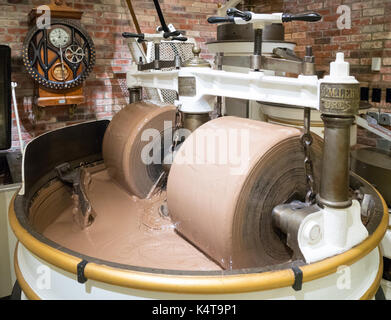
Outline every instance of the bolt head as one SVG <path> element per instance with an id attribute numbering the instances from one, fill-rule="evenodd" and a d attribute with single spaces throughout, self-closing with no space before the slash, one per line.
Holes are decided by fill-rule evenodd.
<path id="1" fill-rule="evenodd" d="M 304 227 L 303 234 L 307 241 L 311 244 L 315 244 L 319 242 L 321 240 L 322 236 L 322 232 L 321 227 L 318 223 L 314 221 L 309 221 Z"/>

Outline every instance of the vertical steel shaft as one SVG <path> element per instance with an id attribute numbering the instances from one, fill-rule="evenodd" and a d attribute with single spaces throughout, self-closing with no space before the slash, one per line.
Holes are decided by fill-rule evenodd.
<path id="1" fill-rule="evenodd" d="M 183 122 L 183 128 L 190 130 L 192 132 L 194 131 L 202 125 L 209 121 L 210 119 L 209 113 L 192 114 L 190 113 L 184 113 L 182 114 Z"/>
<path id="2" fill-rule="evenodd" d="M 350 206 L 352 201 L 349 195 L 349 162 L 350 140 L 350 128 L 353 123 L 354 119 L 353 117 L 337 117 L 322 115 L 322 119 L 325 125 L 323 159 L 320 193 L 317 199 L 320 203 L 329 207 L 338 208 L 345 208 Z"/>
<path id="3" fill-rule="evenodd" d="M 160 70 L 160 45 L 159 43 L 155 43 L 154 46 L 154 57 L 155 55 L 154 64 L 154 69 L 156 70 Z"/>
<path id="4" fill-rule="evenodd" d="M 261 29 L 255 29 L 254 32 L 254 55 L 262 55 L 262 46 L 263 34 L 263 30 Z"/>
<path id="5" fill-rule="evenodd" d="M 154 46 L 154 50 L 155 60 L 160 60 L 160 45 L 159 43 L 155 43 Z"/>
<path id="6" fill-rule="evenodd" d="M 217 116 L 220 117 L 224 114 L 222 114 L 223 98 L 220 96 L 218 96 L 217 99 L 216 107 L 217 109 Z M 222 59 L 224 54 L 222 53 L 217 53 L 216 58 L 217 71 L 218 70 L 223 70 L 223 68 Z"/>
<path id="7" fill-rule="evenodd" d="M 251 57 L 251 63 L 250 68 L 255 71 L 257 71 L 261 70 L 262 62 L 262 50 L 263 34 L 263 30 L 261 29 L 255 29 L 254 32 L 254 53 Z"/>
<path id="8" fill-rule="evenodd" d="M 142 87 L 132 87 L 134 88 L 129 88 L 129 102 L 130 104 L 141 101 L 142 99 Z"/>

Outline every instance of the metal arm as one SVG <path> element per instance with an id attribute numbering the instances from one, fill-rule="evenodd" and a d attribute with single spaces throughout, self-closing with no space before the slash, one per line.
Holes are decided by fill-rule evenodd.
<path id="1" fill-rule="evenodd" d="M 227 22 L 239 24 L 243 24 L 252 23 L 254 28 L 254 52 L 252 56 L 248 57 L 244 57 L 244 59 L 250 59 L 247 65 L 254 71 L 267 70 L 290 72 L 298 74 L 311 75 L 315 75 L 314 57 L 313 57 L 311 47 L 307 48 L 306 58 L 303 61 L 284 57 L 283 60 L 279 58 L 262 56 L 262 39 L 263 29 L 267 24 L 288 22 L 291 21 L 302 21 L 313 22 L 318 21 L 322 18 L 319 14 L 312 12 L 313 13 L 299 14 L 295 15 L 287 13 L 259 14 L 255 14 L 249 11 L 241 11 L 235 8 L 228 8 L 226 17 L 210 17 L 208 20 L 209 23 L 216 23 Z M 239 59 L 234 59 L 236 63 L 243 63 L 237 60 Z"/>
<path id="2" fill-rule="evenodd" d="M 208 18 L 208 23 L 221 23 L 226 22 L 238 24 L 245 24 L 250 23 L 254 24 L 254 28 L 263 28 L 261 27 L 267 24 L 278 23 L 283 23 L 293 21 L 299 21 L 314 22 L 322 20 L 322 16 L 317 13 L 313 12 L 302 14 L 277 13 L 267 14 L 258 14 L 248 11 L 243 12 L 234 8 L 228 8 L 226 17 L 212 17 Z"/>
<path id="3" fill-rule="evenodd" d="M 158 15 L 161 25 L 162 28 L 164 32 L 170 32 L 169 28 L 166 23 L 164 17 L 163 13 L 162 11 L 158 0 L 155 0 L 153 1 Z"/>
<path id="4" fill-rule="evenodd" d="M 301 208 L 296 208 L 292 215 L 291 205 L 276 206 L 273 211 L 274 222 L 290 240 L 287 244 L 308 263 L 314 262 L 343 252 L 353 247 L 368 237 L 368 232 L 361 220 L 361 208 L 359 202 L 349 198 L 348 156 L 349 150 L 349 128 L 358 109 L 359 101 L 359 82 L 349 74 L 349 64 L 345 62 L 343 53 L 338 53 L 336 61 L 331 63 L 330 75 L 321 80 L 314 76 L 301 75 L 297 78 L 267 76 L 262 72 L 251 71 L 246 74 L 201 68 L 183 68 L 177 71 L 165 72 L 158 71 L 146 72 L 133 72 L 128 74 L 128 86 L 142 86 L 176 90 L 180 99 L 176 103 L 183 114 L 205 114 L 212 111 L 216 96 L 260 101 L 264 104 L 288 107 L 306 107 L 320 110 L 325 124 L 324 155 L 320 191 L 316 199 L 318 203 L 309 207 L 305 205 Z"/>
<path id="5" fill-rule="evenodd" d="M 185 37 L 182 37 L 180 31 L 174 30 L 175 31 L 166 32 L 160 31 L 162 32 L 154 34 L 150 34 L 144 33 L 140 34 L 125 32 L 121 35 L 125 38 L 130 39 L 135 39 L 139 42 L 149 41 L 154 43 L 155 47 L 155 58 L 153 62 L 143 64 L 142 59 L 138 65 L 138 71 L 144 71 L 153 69 L 155 70 L 159 70 L 162 68 L 170 68 L 172 67 L 179 68 L 181 65 L 180 57 L 178 56 L 171 61 L 160 60 L 160 44 L 162 40 L 170 40 L 185 41 L 189 40 Z"/>
<path id="6" fill-rule="evenodd" d="M 172 40 L 187 41 L 187 37 L 182 37 L 180 31 L 175 31 L 171 32 L 162 32 L 154 34 L 141 33 L 141 34 L 125 32 L 121 35 L 125 38 L 136 38 L 139 42 L 144 41 L 148 41 L 158 43 L 162 41 L 163 40 Z"/>
<path id="7" fill-rule="evenodd" d="M 267 76 L 262 72 L 239 73 L 214 70 L 207 68 L 183 68 L 178 71 L 158 72 L 132 72 L 128 73 L 127 81 L 129 87 L 140 86 L 174 90 L 179 93 L 179 101 L 182 111 L 196 113 L 213 111 L 214 97 L 219 96 L 249 100 L 260 101 L 269 104 L 276 104 L 290 106 L 309 107 L 315 109 L 319 109 L 319 98 L 318 94 L 319 82 L 317 76 L 299 76 L 299 78 L 278 77 L 274 76 Z"/>

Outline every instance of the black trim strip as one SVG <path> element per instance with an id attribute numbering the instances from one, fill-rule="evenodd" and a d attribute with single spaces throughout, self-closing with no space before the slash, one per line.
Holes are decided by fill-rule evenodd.
<path id="1" fill-rule="evenodd" d="M 296 291 L 301 291 L 302 289 L 303 277 L 303 273 L 300 267 L 295 266 L 291 268 L 294 274 L 295 280 L 294 285 L 293 283 L 292 288 Z"/>
<path id="2" fill-rule="evenodd" d="M 85 276 L 84 271 L 86 266 L 89 262 L 86 260 L 82 260 L 77 266 L 77 281 L 82 284 L 84 284 L 88 280 Z"/>
<path id="3" fill-rule="evenodd" d="M 386 300 L 386 299 L 382 286 L 380 285 L 378 290 L 375 295 L 375 300 Z"/>

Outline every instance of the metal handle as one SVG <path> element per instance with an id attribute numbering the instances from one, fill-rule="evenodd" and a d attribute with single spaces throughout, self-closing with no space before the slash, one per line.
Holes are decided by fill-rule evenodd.
<path id="1" fill-rule="evenodd" d="M 164 32 L 163 35 L 164 38 L 175 37 L 177 37 L 181 35 L 182 34 L 178 31 L 174 31 L 172 32 Z"/>
<path id="2" fill-rule="evenodd" d="M 238 17 L 243 19 L 245 21 L 249 21 L 252 19 L 252 15 L 251 12 L 247 11 L 245 11 L 243 12 L 235 8 L 229 8 L 226 13 L 227 13 L 228 16 Z"/>
<path id="3" fill-rule="evenodd" d="M 309 13 L 301 14 L 294 14 L 284 13 L 282 17 L 282 22 L 300 21 L 313 22 L 321 21 L 322 17 L 320 14 L 313 12 Z"/>
<path id="4" fill-rule="evenodd" d="M 139 34 L 133 33 L 125 32 L 121 35 L 125 38 L 133 38 L 144 39 L 145 35 L 143 34 Z"/>
<path id="5" fill-rule="evenodd" d="M 210 17 L 207 19 L 208 23 L 214 24 L 221 23 L 229 22 L 230 23 L 234 23 L 234 17 L 232 16 L 228 16 L 226 17 Z"/>
<path id="6" fill-rule="evenodd" d="M 172 40 L 182 41 L 186 41 L 189 39 L 185 37 L 173 37 Z"/>

